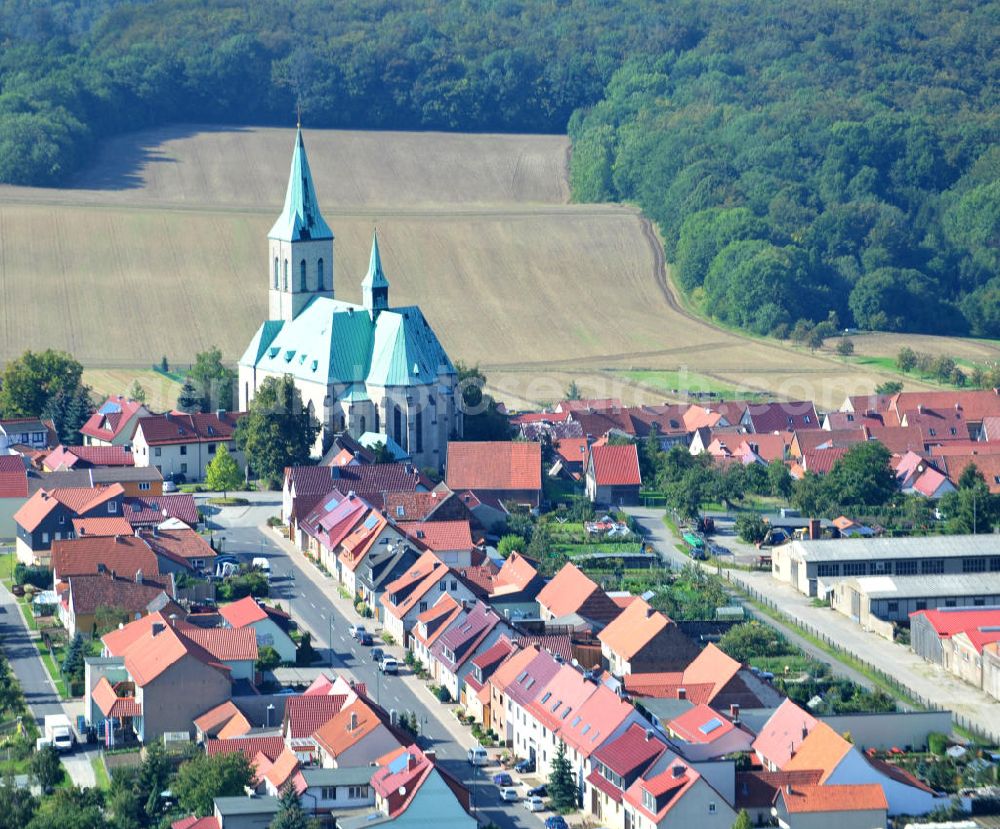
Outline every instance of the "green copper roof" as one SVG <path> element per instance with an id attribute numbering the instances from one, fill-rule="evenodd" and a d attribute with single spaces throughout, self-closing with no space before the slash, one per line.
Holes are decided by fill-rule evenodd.
<path id="1" fill-rule="evenodd" d="M 300 128 L 297 132 L 285 202 L 281 214 L 269 232 L 268 237 L 291 242 L 297 241 L 334 238 L 333 232 L 321 215 Z"/>
<path id="2" fill-rule="evenodd" d="M 373 232 L 372 248 L 371 251 L 369 269 L 362 283 L 362 288 L 389 288 L 389 283 L 385 276 L 382 266 L 377 237 L 377 232 Z"/>

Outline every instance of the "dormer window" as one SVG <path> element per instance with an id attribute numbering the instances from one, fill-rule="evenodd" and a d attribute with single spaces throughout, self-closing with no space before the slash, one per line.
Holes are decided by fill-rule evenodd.
<path id="1" fill-rule="evenodd" d="M 118 505 L 116 501 L 108 501 L 108 514 L 117 514 L 117 509 Z"/>
<path id="2" fill-rule="evenodd" d="M 656 813 L 656 807 L 655 798 L 650 793 L 650 792 L 643 788 L 642 790 L 642 803 L 644 808 L 651 812 Z"/>

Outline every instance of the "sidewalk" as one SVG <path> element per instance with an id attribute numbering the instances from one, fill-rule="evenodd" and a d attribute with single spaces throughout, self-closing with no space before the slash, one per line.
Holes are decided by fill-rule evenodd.
<path id="1" fill-rule="evenodd" d="M 426 683 L 416 677 L 404 663 L 405 650 L 400 643 L 392 646 L 379 643 L 384 652 L 395 657 L 400 665 L 399 677 L 415 695 L 425 700 L 430 714 L 447 733 L 465 750 L 477 744 L 469 729 L 461 725 L 451 712 L 457 705 L 443 705 L 431 691 Z M 260 531 L 268 535 L 295 562 L 310 581 L 323 592 L 338 613 L 346 619 L 364 621 L 357 613 L 353 603 L 340 595 L 337 581 L 321 572 L 316 564 L 286 538 L 268 526 L 260 526 Z M 316 631 L 300 621 L 301 626 L 310 631 L 314 642 L 332 649 L 333 643 L 329 641 L 329 631 Z M 349 668 L 340 668 L 338 672 L 352 674 Z M 446 712 L 444 716 L 437 715 L 442 709 Z M 376 632 L 381 628 L 375 627 Z"/>

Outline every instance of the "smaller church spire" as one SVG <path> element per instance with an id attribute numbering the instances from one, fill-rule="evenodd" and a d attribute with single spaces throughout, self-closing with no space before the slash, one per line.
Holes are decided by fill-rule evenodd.
<path id="1" fill-rule="evenodd" d="M 362 292 L 364 307 L 373 313 L 388 308 L 388 294 L 389 284 L 383 270 L 377 236 L 377 229 L 373 233 L 372 246 L 368 271 L 362 282 Z"/>

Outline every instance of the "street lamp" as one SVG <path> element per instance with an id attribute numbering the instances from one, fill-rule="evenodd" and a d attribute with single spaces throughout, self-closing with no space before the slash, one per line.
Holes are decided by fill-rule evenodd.
<path id="1" fill-rule="evenodd" d="M 266 727 L 269 728 L 271 727 L 271 717 L 275 707 L 273 703 L 269 703 L 266 709 Z"/>

